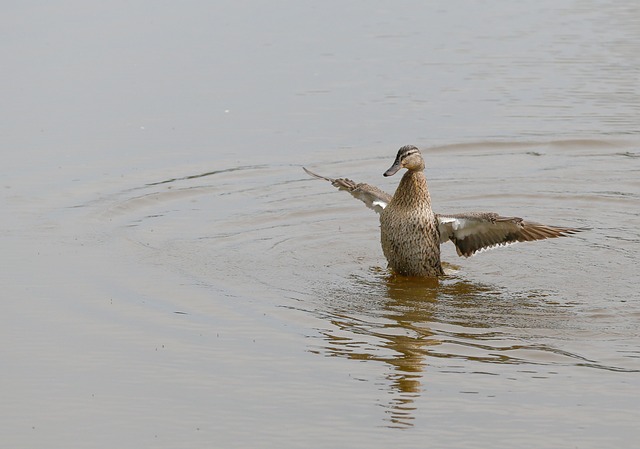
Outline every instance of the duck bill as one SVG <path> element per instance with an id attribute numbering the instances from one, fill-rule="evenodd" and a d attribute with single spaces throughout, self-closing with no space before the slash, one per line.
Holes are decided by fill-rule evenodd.
<path id="1" fill-rule="evenodd" d="M 402 167 L 401 161 L 400 161 L 398 157 L 394 163 L 388 170 L 384 172 L 383 176 L 388 177 L 393 175 L 397 173 Z"/>

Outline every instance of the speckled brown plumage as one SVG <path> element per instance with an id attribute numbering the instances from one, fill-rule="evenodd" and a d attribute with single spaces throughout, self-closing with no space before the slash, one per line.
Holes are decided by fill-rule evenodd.
<path id="1" fill-rule="evenodd" d="M 403 176 L 394 196 L 380 216 L 381 232 L 381 241 L 383 252 L 390 266 L 396 273 L 409 276 L 437 276 L 443 274 L 440 259 L 440 243 L 437 219 L 431 208 L 430 197 L 424 172 L 409 170 Z"/>

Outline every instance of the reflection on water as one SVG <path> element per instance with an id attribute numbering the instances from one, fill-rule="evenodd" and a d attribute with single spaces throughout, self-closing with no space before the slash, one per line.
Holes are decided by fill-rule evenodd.
<path id="1" fill-rule="evenodd" d="M 625 372 L 640 372 L 636 370 L 603 365 L 598 362 L 558 348 L 551 344 L 530 341 L 531 329 L 539 325 L 557 329 L 562 326 L 561 321 L 570 314 L 565 307 L 550 301 L 547 294 L 533 291 L 517 294 L 507 292 L 502 289 L 452 276 L 439 279 L 421 279 L 390 275 L 375 269 L 371 277 L 362 278 L 352 277 L 351 291 L 324 291 L 323 296 L 329 308 L 323 314 L 331 326 L 320 331 L 325 341 L 323 347 L 311 351 L 330 357 L 343 357 L 356 361 L 372 361 L 385 363 L 389 368 L 382 388 L 388 391 L 390 398 L 387 403 L 381 405 L 386 408 L 390 427 L 411 427 L 415 418 L 416 402 L 429 388 L 429 370 L 448 371 L 466 369 L 455 360 L 478 363 L 524 365 L 533 372 L 537 371 L 536 365 L 570 365 Z M 490 368 L 479 368 L 483 374 L 499 375 Z M 524 330 L 520 336 L 517 331 L 518 327 Z"/>
<path id="2" fill-rule="evenodd" d="M 419 279 L 378 273 L 371 279 L 353 279 L 359 293 L 350 295 L 332 291 L 326 294 L 327 300 L 335 309 L 327 318 L 332 325 L 332 330 L 322 332 L 326 340 L 324 355 L 346 357 L 350 359 L 383 362 L 391 367 L 386 378 L 391 397 L 388 404 L 383 404 L 388 410 L 390 425 L 404 427 L 412 425 L 415 400 L 422 395 L 426 366 L 435 346 L 442 344 L 441 337 L 434 333 L 430 327 L 437 313 L 438 302 L 444 296 L 462 297 L 467 296 L 477 297 L 491 289 L 462 280 Z M 367 317 L 363 304 L 367 307 L 376 306 Z M 348 310 L 348 304 L 352 304 L 352 314 Z"/>

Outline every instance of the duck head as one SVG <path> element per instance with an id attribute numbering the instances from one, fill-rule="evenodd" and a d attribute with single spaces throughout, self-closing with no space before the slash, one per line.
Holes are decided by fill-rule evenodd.
<path id="1" fill-rule="evenodd" d="M 383 175 L 386 177 L 391 176 L 398 172 L 400 169 L 405 168 L 412 171 L 422 171 L 425 167 L 423 158 L 418 148 L 412 145 L 406 145 L 399 149 L 395 160 L 393 164 Z"/>

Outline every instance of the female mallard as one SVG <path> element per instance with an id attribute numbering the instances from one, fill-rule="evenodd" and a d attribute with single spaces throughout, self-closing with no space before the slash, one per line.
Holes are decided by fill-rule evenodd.
<path id="1" fill-rule="evenodd" d="M 407 168 L 394 195 L 390 195 L 373 186 L 344 178 L 334 179 L 320 176 L 302 167 L 311 176 L 329 181 L 340 190 L 345 190 L 380 214 L 382 248 L 390 267 L 398 274 L 408 276 L 436 276 L 444 274 L 440 259 L 440 244 L 452 240 L 459 256 L 469 257 L 480 250 L 512 243 L 567 236 L 576 233 L 579 229 L 544 225 L 533 222 L 527 222 L 517 217 L 502 217 L 495 213 L 479 212 L 456 214 L 436 214 L 432 211 L 430 197 L 424 172 L 425 164 L 418 147 L 408 145 L 399 149 L 393 165 L 383 175 L 392 176 L 403 168 Z"/>

